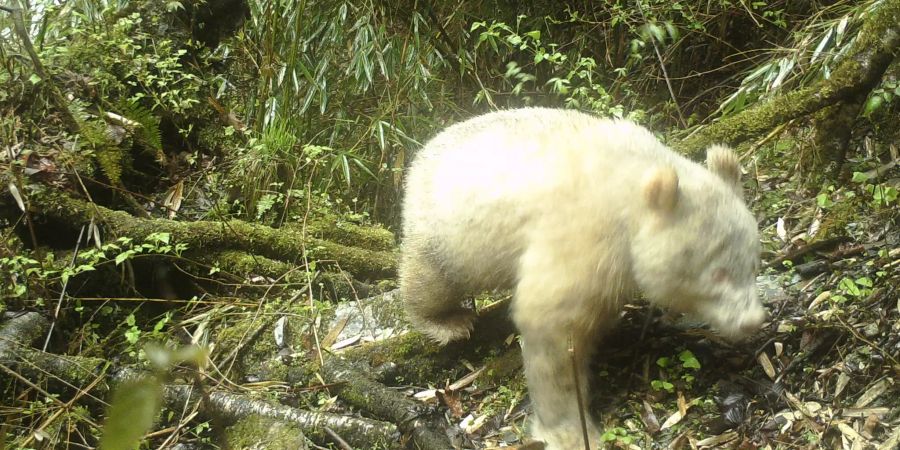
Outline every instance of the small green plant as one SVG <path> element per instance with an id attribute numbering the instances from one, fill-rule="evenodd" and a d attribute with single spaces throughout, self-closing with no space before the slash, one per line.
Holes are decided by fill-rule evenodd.
<path id="1" fill-rule="evenodd" d="M 829 300 L 835 303 L 844 303 L 853 297 L 857 299 L 867 297 L 871 295 L 874 284 L 871 278 L 865 277 L 854 279 L 847 277 L 843 277 L 838 284 L 838 289 L 841 294 L 835 294 L 830 297 Z"/>
<path id="2" fill-rule="evenodd" d="M 635 438 L 629 434 L 629 432 L 626 428 L 620 427 L 610 427 L 612 428 L 607 428 L 601 436 L 601 442 L 614 442 L 626 445 L 634 443 Z"/>
<path id="3" fill-rule="evenodd" d="M 657 380 L 651 380 L 651 386 L 653 389 L 658 391 L 665 390 L 666 392 L 673 393 L 675 388 L 674 384 L 664 380 Z"/>
<path id="4" fill-rule="evenodd" d="M 864 106 L 862 114 L 865 117 L 871 117 L 873 113 L 884 107 L 889 105 L 893 101 L 896 96 L 900 95 L 900 84 L 896 79 L 886 78 L 882 82 L 880 86 L 872 90 Z"/>
<path id="5" fill-rule="evenodd" d="M 124 336 L 129 348 L 129 354 L 133 356 L 143 355 L 138 350 L 136 346 L 142 339 L 153 341 L 160 341 L 165 339 L 165 335 L 162 331 L 172 318 L 172 312 L 166 312 L 154 325 L 150 331 L 146 332 L 142 331 L 136 320 L 134 313 L 127 315 L 125 320 L 127 327 L 124 332 Z"/>
<path id="6" fill-rule="evenodd" d="M 496 55 L 503 55 L 514 60 L 506 63 L 506 70 L 502 76 L 512 94 L 530 101 L 532 96 L 546 92 L 561 98 L 567 107 L 589 110 L 605 116 L 635 118 L 641 115 L 641 110 L 626 114 L 626 107 L 614 99 L 601 82 L 603 77 L 594 58 L 562 51 L 560 44 L 544 41 L 540 30 L 520 31 L 525 15 L 519 15 L 515 27 L 499 21 L 478 21 L 471 25 L 470 32 L 479 34 L 474 46 L 475 55 L 481 47 L 487 47 Z M 476 102 L 483 101 L 492 102 L 491 91 L 481 88 L 476 97 Z"/>
<path id="7" fill-rule="evenodd" d="M 677 380 L 685 385 L 689 387 L 695 378 L 694 372 L 701 369 L 701 365 L 699 361 L 690 350 L 683 350 L 674 357 L 661 357 L 657 359 L 656 363 L 665 379 L 656 379 L 651 381 L 651 386 L 654 390 L 672 393 L 675 389 L 675 384 L 668 380 Z"/>
<path id="8" fill-rule="evenodd" d="M 168 39 L 156 39 L 146 30 L 162 19 L 156 15 L 145 17 L 136 12 L 119 18 L 111 26 L 102 21 L 87 23 L 73 31 L 79 38 L 68 46 L 67 53 L 56 55 L 70 63 L 81 64 L 76 70 L 96 76 L 96 87 L 105 95 L 127 94 L 127 102 L 136 103 L 147 101 L 151 110 L 159 109 L 174 114 L 185 114 L 195 105 L 199 103 L 200 92 L 204 81 L 184 68 L 182 64 L 188 49 L 177 47 L 175 41 Z"/>
<path id="9" fill-rule="evenodd" d="M 866 173 L 854 171 L 852 181 L 861 185 L 864 191 L 869 194 L 871 204 L 876 207 L 886 207 L 892 204 L 896 204 L 900 195 L 897 188 L 883 183 L 874 184 L 869 182 L 869 177 Z"/>
<path id="10" fill-rule="evenodd" d="M 72 277 L 88 272 L 95 271 L 99 266 L 112 263 L 118 266 L 131 259 L 145 255 L 161 255 L 180 256 L 188 245 L 181 243 L 171 244 L 169 234 L 159 232 L 148 235 L 141 244 L 134 243 L 132 238 L 122 237 L 113 242 L 104 244 L 99 248 L 92 248 L 79 252 L 73 262 L 57 260 L 53 253 L 48 253 L 44 260 L 40 261 L 23 254 L 0 258 L 0 283 L 0 296 L 8 298 L 35 298 L 42 302 L 41 294 L 48 283 L 66 284 Z"/>
<path id="11" fill-rule="evenodd" d="M 824 192 L 819 193 L 816 197 L 816 202 L 819 207 L 823 209 L 828 209 L 834 206 L 835 202 L 832 198 L 832 194 L 834 193 L 835 189 L 834 185 L 829 185 Z"/>

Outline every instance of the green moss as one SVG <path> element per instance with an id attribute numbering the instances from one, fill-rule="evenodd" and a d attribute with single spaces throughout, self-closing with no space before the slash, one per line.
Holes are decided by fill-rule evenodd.
<path id="1" fill-rule="evenodd" d="M 360 347 L 346 352 L 346 356 L 350 359 L 361 359 L 368 363 L 370 367 L 379 367 L 388 363 L 403 363 L 400 371 L 396 376 L 406 382 L 415 383 L 421 382 L 427 384 L 429 380 L 433 380 L 435 375 L 446 370 L 445 364 L 440 364 L 447 359 L 441 356 L 442 348 L 434 344 L 426 337 L 416 332 L 411 332 L 396 338 Z"/>
<path id="2" fill-rule="evenodd" d="M 325 216 L 309 222 L 307 226 L 307 233 L 311 236 L 319 237 L 323 239 L 372 250 L 378 250 L 383 251 L 392 250 L 396 245 L 393 233 L 379 226 L 361 226 L 326 213 Z"/>
<path id="3" fill-rule="evenodd" d="M 812 88 L 803 88 L 774 98 L 766 103 L 757 105 L 739 114 L 725 118 L 716 123 L 673 145 L 674 149 L 693 158 L 701 157 L 709 146 L 715 144 L 737 145 L 748 138 L 759 134 L 791 119 L 814 110 L 819 99 Z"/>
<path id="4" fill-rule="evenodd" d="M 223 271 L 241 277 L 246 277 L 250 275 L 259 275 L 275 279 L 280 283 L 303 284 L 307 282 L 306 271 L 296 270 L 296 266 L 280 261 L 235 250 L 227 250 L 211 255 L 203 260 L 208 264 L 217 267 Z"/>
<path id="5" fill-rule="evenodd" d="M 319 261 L 324 265 L 334 265 L 359 277 L 383 278 L 395 275 L 398 257 L 394 251 L 373 251 L 316 238 L 304 239 L 297 233 L 290 230 L 278 229 L 236 220 L 225 222 L 207 221 L 181 222 L 164 219 L 145 220 L 136 218 L 122 211 L 116 211 L 69 197 L 52 189 L 48 189 L 33 194 L 33 203 L 43 212 L 64 223 L 83 223 L 91 221 L 96 213 L 98 219 L 112 235 L 142 239 L 152 233 L 165 232 L 170 234 L 172 242 L 188 244 L 188 252 L 197 251 L 202 252 L 212 248 L 238 250 L 285 261 L 297 261 L 305 250 L 310 261 Z"/>
<path id="6" fill-rule="evenodd" d="M 274 420 L 258 415 L 251 415 L 240 420 L 232 426 L 228 427 L 226 433 L 226 439 L 229 444 L 228 448 L 235 449 L 246 449 L 263 448 L 271 450 L 294 450 L 308 448 L 303 434 L 299 427 L 289 423 Z"/>
<path id="7" fill-rule="evenodd" d="M 846 235 L 846 226 L 852 222 L 859 220 L 859 213 L 861 206 L 858 199 L 854 197 L 835 202 L 832 207 L 828 209 L 821 222 L 820 228 L 813 241 L 818 241 Z"/>
<path id="8" fill-rule="evenodd" d="M 889 40 L 884 37 L 893 35 L 888 30 L 900 23 L 900 1 L 886 1 L 876 8 L 865 22 L 857 41 L 827 79 L 813 85 L 786 93 L 708 126 L 672 146 L 677 150 L 692 157 L 699 157 L 709 145 L 718 143 L 734 145 L 771 129 L 775 126 L 816 111 L 822 108 L 871 89 L 880 80 L 868 78 L 881 77 L 881 72 L 864 66 L 862 62 L 874 67 L 887 66 L 893 58 L 892 54 L 898 44 L 896 36 Z"/>

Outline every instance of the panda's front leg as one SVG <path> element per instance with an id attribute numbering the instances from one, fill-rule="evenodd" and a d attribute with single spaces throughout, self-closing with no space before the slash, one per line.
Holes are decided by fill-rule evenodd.
<path id="1" fill-rule="evenodd" d="M 598 449 L 600 433 L 588 411 L 589 364 L 596 342 L 615 321 L 616 305 L 606 303 L 591 286 L 592 282 L 577 275 L 582 265 L 554 265 L 552 254 L 536 251 L 533 260 L 526 254 L 521 267 L 512 307 L 513 319 L 522 337 L 524 367 L 535 416 L 533 423 L 533 437 L 545 442 L 547 450 L 576 450 L 585 448 L 585 428 L 592 449 Z M 596 275 L 595 271 L 585 272 L 584 276 Z"/>

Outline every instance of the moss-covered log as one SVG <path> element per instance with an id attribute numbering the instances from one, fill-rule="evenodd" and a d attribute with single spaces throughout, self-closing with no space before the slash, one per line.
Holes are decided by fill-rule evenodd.
<path id="1" fill-rule="evenodd" d="M 0 325 L 0 362 L 6 364 L 8 360 L 13 359 L 18 346 L 28 346 L 48 331 L 49 327 L 49 322 L 40 314 L 36 312 L 21 312 L 19 313 L 6 313 L 2 314 L 3 321 Z"/>
<path id="2" fill-rule="evenodd" d="M 394 234 L 379 226 L 363 226 L 344 220 L 337 216 L 323 211 L 320 216 L 309 220 L 306 227 L 306 234 L 314 237 L 373 250 L 390 250 L 396 247 Z M 299 230 L 300 225 L 293 225 L 292 227 Z"/>
<path id="3" fill-rule="evenodd" d="M 0 325 L 0 345 L 0 363 L 9 370 L 15 370 L 18 374 L 37 380 L 48 376 L 55 380 L 52 384 L 60 384 L 75 393 L 90 386 L 88 398 L 105 398 L 118 385 L 125 381 L 148 375 L 145 371 L 128 367 L 112 370 L 108 362 L 102 359 L 73 356 L 63 356 L 32 349 L 29 344 L 49 329 L 49 322 L 39 314 L 30 312 L 17 315 L 9 315 L 9 319 Z M 209 403 L 204 408 L 231 422 L 255 414 L 296 426 L 304 434 L 316 442 L 325 443 L 333 440 L 325 428 L 331 429 L 357 448 L 392 448 L 398 437 L 397 428 L 388 423 L 334 414 L 307 411 L 223 391 L 211 391 L 205 397 Z M 187 384 L 167 384 L 164 388 L 164 397 L 170 408 L 179 409 L 189 404 L 201 401 L 201 395 L 195 387 Z"/>
<path id="4" fill-rule="evenodd" d="M 405 382 L 427 384 L 433 377 L 435 373 L 442 373 L 451 368 L 459 368 L 459 360 L 482 360 L 496 353 L 506 339 L 515 333 L 515 329 L 508 317 L 508 302 L 502 302 L 481 312 L 469 340 L 453 342 L 443 347 L 417 332 L 412 332 L 393 338 L 352 349 L 343 354 L 347 359 L 364 363 L 373 368 L 383 369 L 381 379 L 402 378 Z"/>
<path id="5" fill-rule="evenodd" d="M 449 369 L 461 369 L 460 360 L 484 361 L 493 381 L 507 382 L 521 364 L 521 359 L 517 345 L 498 353 L 503 346 L 503 341 L 514 334 L 514 328 L 508 317 L 508 302 L 501 302 L 483 310 L 476 322 L 471 339 L 441 347 L 415 331 L 401 336 L 351 350 L 327 359 L 321 372 L 329 382 L 340 383 L 339 399 L 382 419 L 397 424 L 400 430 L 411 438 L 414 448 L 425 449 L 446 449 L 453 448 L 438 418 L 429 417 L 423 405 L 388 388 L 378 381 L 390 382 L 400 378 L 406 383 L 434 383 L 434 374 L 445 373 Z"/>
<path id="6" fill-rule="evenodd" d="M 224 250 L 219 252 L 215 252 L 199 255 L 198 259 L 210 267 L 216 267 L 225 273 L 241 279 L 257 275 L 269 278 L 280 284 L 301 284 L 307 282 L 305 272 L 293 270 L 297 267 L 285 262 L 237 250 Z"/>
<path id="7" fill-rule="evenodd" d="M 808 87 L 789 92 L 705 127 L 672 146 L 677 150 L 692 157 L 698 157 L 709 145 L 719 143 L 736 145 L 788 121 L 811 114 L 836 103 L 851 100 L 868 92 L 876 86 L 895 57 L 900 43 L 900 0 L 885 0 L 869 14 L 856 40 L 829 78 Z"/>
<path id="8" fill-rule="evenodd" d="M 332 430 L 356 448 L 395 448 L 399 435 L 395 426 L 388 423 L 367 419 L 328 413 L 312 412 L 248 397 L 249 396 L 222 391 L 213 391 L 208 395 L 209 403 L 208 408 L 214 411 L 227 421 L 231 422 L 252 415 L 257 415 L 296 426 L 310 439 L 318 443 L 327 443 L 332 441 L 332 437 L 327 433 L 326 428 Z M 165 393 L 166 402 L 172 407 L 182 407 L 187 402 L 199 401 L 199 395 L 190 385 L 167 385 Z"/>
<path id="9" fill-rule="evenodd" d="M 294 425 L 253 414 L 238 421 L 226 429 L 226 437 L 229 449 L 256 449 L 279 450 L 308 450 L 306 438 L 300 429 Z"/>
<path id="10" fill-rule="evenodd" d="M 322 371 L 327 380 L 341 384 L 339 396 L 342 400 L 375 416 L 396 424 L 402 433 L 410 437 L 414 448 L 422 450 L 450 450 L 454 448 L 436 417 L 429 418 L 426 409 L 423 405 L 373 380 L 367 375 L 368 369 L 363 365 L 358 366 L 346 359 L 339 357 L 334 357 L 329 359 Z"/>
<path id="11" fill-rule="evenodd" d="M 321 285 L 331 300 L 365 298 L 372 294 L 372 286 L 355 280 L 352 275 L 346 272 L 328 271 L 318 272 L 310 279 L 305 271 L 298 271 L 294 265 L 241 251 L 229 250 L 210 254 L 199 255 L 198 259 L 209 267 L 217 267 L 224 273 L 232 275 L 238 281 L 254 276 L 260 276 L 268 278 L 278 285 L 305 285 L 310 282 L 316 287 L 315 292 L 321 292 L 317 285 Z M 267 289 L 269 285 L 265 283 L 254 283 Z"/>
<path id="12" fill-rule="evenodd" d="M 121 211 L 117 211 L 68 196 L 55 189 L 44 189 L 31 195 L 31 205 L 35 210 L 35 214 L 66 226 L 75 226 L 89 223 L 93 220 L 102 224 L 108 234 L 142 239 L 153 233 L 165 232 L 170 234 L 173 242 L 187 244 L 190 252 L 202 254 L 212 251 L 237 250 L 277 260 L 296 263 L 303 261 L 305 255 L 307 260 L 339 267 L 359 277 L 382 278 L 391 276 L 396 272 L 397 258 L 392 251 L 372 250 L 302 235 L 295 230 L 278 229 L 237 220 L 181 222 L 167 219 L 140 219 Z M 383 229 L 378 233 L 388 233 Z"/>

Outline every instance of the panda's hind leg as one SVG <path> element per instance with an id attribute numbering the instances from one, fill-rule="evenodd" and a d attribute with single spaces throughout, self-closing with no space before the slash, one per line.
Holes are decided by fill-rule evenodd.
<path id="1" fill-rule="evenodd" d="M 464 293 L 444 274 L 436 256 L 431 252 L 427 246 L 414 239 L 407 239 L 402 252 L 399 270 L 400 290 L 409 320 L 415 328 L 440 344 L 445 344 L 451 341 L 469 338 L 476 314 L 473 310 L 463 307 L 462 302 Z"/>

